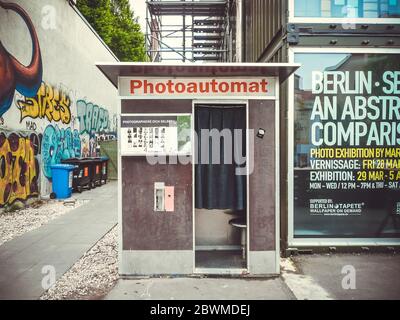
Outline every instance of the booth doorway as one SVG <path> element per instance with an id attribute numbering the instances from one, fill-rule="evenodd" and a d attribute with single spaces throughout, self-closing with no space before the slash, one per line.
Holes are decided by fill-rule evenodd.
<path id="1" fill-rule="evenodd" d="M 209 102 L 205 103 L 195 102 L 194 107 L 194 127 L 197 138 L 194 147 L 195 158 L 193 171 L 194 179 L 194 241 L 195 247 L 194 258 L 195 272 L 210 274 L 241 274 L 248 271 L 248 202 L 247 141 L 247 121 L 248 117 L 247 103 Z"/>

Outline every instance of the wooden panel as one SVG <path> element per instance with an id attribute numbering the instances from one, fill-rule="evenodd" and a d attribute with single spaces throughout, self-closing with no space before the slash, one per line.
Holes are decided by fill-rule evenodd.
<path id="1" fill-rule="evenodd" d="M 163 164 L 151 165 L 147 163 L 146 157 L 122 157 L 122 185 L 123 229 L 123 250 L 193 250 L 192 215 L 192 164 L 185 165 L 179 164 Z M 166 186 L 175 186 L 175 195 L 174 212 L 154 212 L 154 182 L 164 182 Z"/>
<path id="2" fill-rule="evenodd" d="M 275 135 L 274 131 L 275 115 L 275 101 L 253 101 L 249 101 L 249 125 L 250 129 L 254 129 L 256 135 L 259 128 L 265 129 L 266 133 L 263 139 L 256 137 L 254 139 L 254 170 L 249 178 L 249 210 L 250 220 L 249 224 L 250 230 L 250 251 L 258 251 L 275 250 L 275 177 Z"/>
<path id="3" fill-rule="evenodd" d="M 286 23 L 286 1 L 280 0 L 253 0 L 251 1 L 245 1 L 244 13 L 244 17 L 246 24 L 245 33 L 244 37 L 246 41 L 245 46 L 245 56 L 244 61 L 251 62 L 262 61 L 263 53 L 267 48 L 273 38 Z"/>

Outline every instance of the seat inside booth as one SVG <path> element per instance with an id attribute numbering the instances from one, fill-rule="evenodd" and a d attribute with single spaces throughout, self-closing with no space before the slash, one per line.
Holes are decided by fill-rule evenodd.
<path id="1" fill-rule="evenodd" d="M 247 269 L 247 256 L 246 252 L 247 244 L 247 182 L 246 159 L 246 104 L 196 104 L 194 110 L 194 124 L 197 137 L 197 143 L 195 149 L 195 166 L 194 170 L 195 186 L 195 269 Z"/>

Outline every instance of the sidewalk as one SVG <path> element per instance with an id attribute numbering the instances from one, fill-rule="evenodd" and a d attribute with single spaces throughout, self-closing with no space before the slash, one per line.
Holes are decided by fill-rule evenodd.
<path id="1" fill-rule="evenodd" d="M 114 181 L 102 186 L 80 194 L 74 193 L 73 198 L 90 200 L 89 202 L 53 220 L 37 229 L 26 233 L 0 246 L 0 299 L 38 299 L 43 293 L 42 280 L 48 273 L 47 269 L 43 275 L 42 270 L 43 266 L 54 266 L 56 273 L 56 279 L 62 276 L 73 264 L 117 223 L 117 183 Z"/>
<path id="2" fill-rule="evenodd" d="M 334 300 L 358 300 L 363 299 L 368 300 L 375 299 L 400 300 L 400 255 L 391 253 L 369 253 L 339 254 L 328 254 L 299 255 L 292 258 L 296 266 L 304 276 L 313 278 L 316 283 L 327 291 Z M 349 271 L 349 267 L 354 270 L 354 288 L 343 288 L 342 281 Z"/>
<path id="3" fill-rule="evenodd" d="M 150 300 L 172 300 L 176 299 L 191 300 L 281 300 L 316 300 L 389 299 L 400 300 L 400 255 L 391 253 L 383 254 L 339 254 L 323 254 L 301 255 L 281 260 L 281 277 L 260 279 L 254 278 L 195 278 L 189 277 L 167 278 L 144 278 L 120 279 L 115 286 L 104 299 L 110 300 L 117 299 Z M 355 273 L 355 289 L 344 288 L 342 282 L 347 273 L 342 273 L 343 267 L 354 267 Z"/>
<path id="4" fill-rule="evenodd" d="M 296 298 L 281 278 L 256 279 L 214 278 L 183 278 L 161 278 L 139 279 L 120 279 L 116 285 L 105 298 L 107 300 L 209 300 L 292 300 Z"/>

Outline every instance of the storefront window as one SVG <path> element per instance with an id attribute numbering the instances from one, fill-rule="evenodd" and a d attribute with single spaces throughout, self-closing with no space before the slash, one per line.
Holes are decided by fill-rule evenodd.
<path id="1" fill-rule="evenodd" d="M 396 18 L 400 17 L 400 0 L 294 0 L 294 17 L 315 17 L 338 18 Z"/>
<path id="2" fill-rule="evenodd" d="M 295 62 L 303 64 L 295 74 L 294 129 L 294 238 L 300 238 L 396 238 L 400 236 L 400 54 L 326 53 L 295 53 Z"/>

